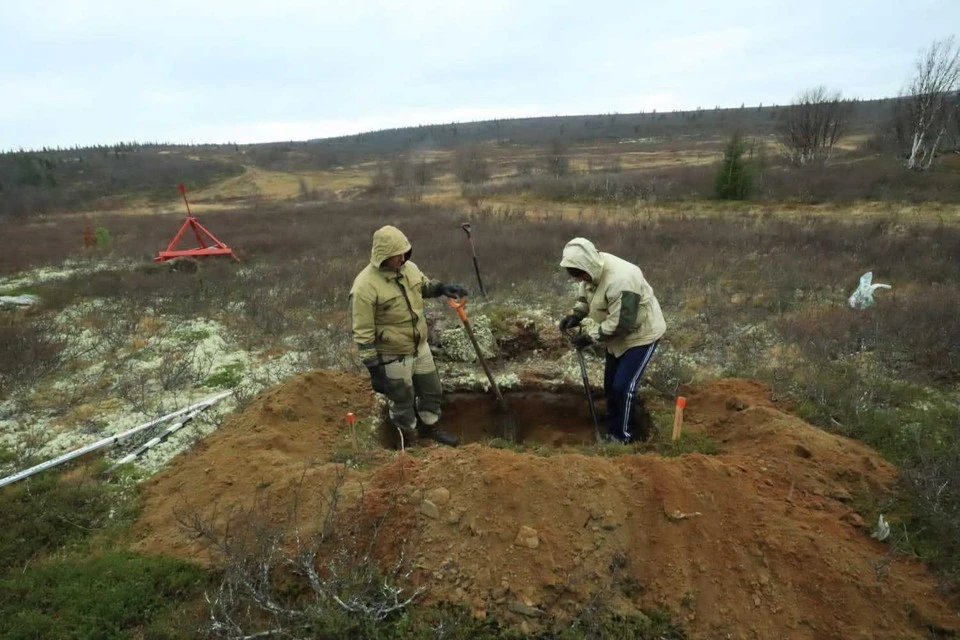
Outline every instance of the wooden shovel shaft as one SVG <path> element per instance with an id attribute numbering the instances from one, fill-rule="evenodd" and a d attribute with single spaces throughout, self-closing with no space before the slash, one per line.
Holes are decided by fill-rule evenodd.
<path id="1" fill-rule="evenodd" d="M 448 301 L 451 307 L 455 309 L 461 321 L 490 384 L 494 391 L 497 400 L 505 416 L 504 435 L 510 442 L 516 442 L 516 426 L 513 420 L 506 402 L 482 354 L 481 349 L 465 312 L 466 298 L 464 297 L 457 300 L 452 299 Z"/>
<path id="2" fill-rule="evenodd" d="M 486 293 L 482 281 L 478 264 L 476 252 L 471 233 L 471 226 L 469 223 L 465 223 L 460 226 L 466 234 L 471 250 L 473 262 L 478 283 L 481 294 L 486 298 Z"/>
<path id="3" fill-rule="evenodd" d="M 599 444 L 602 440 L 600 430 L 599 421 L 589 383 L 589 379 L 582 350 L 577 349 L 576 352 L 579 363 L 581 374 L 589 409 L 594 427 L 595 437 L 595 441 Z"/>
<path id="4" fill-rule="evenodd" d="M 466 332 L 474 348 L 478 358 L 499 402 L 504 410 L 507 410 L 506 402 L 481 352 L 481 349 L 476 338 L 469 320 L 463 319 L 463 324 Z"/>

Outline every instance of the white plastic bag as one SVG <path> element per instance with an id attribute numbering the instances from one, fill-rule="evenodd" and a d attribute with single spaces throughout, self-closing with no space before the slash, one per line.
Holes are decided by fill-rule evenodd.
<path id="1" fill-rule="evenodd" d="M 6 305 L 13 306 L 29 306 L 37 304 L 39 300 L 38 296 L 28 295 L 21 295 L 17 296 L 0 296 L 0 306 Z"/>
<path id="2" fill-rule="evenodd" d="M 874 304 L 873 292 L 877 289 L 891 289 L 892 287 L 886 284 L 872 284 L 873 272 L 868 272 L 861 276 L 858 287 L 854 293 L 849 297 L 848 302 L 852 309 L 866 309 Z"/>
<path id="3" fill-rule="evenodd" d="M 884 541 L 890 536 L 890 530 L 889 523 L 885 521 L 882 513 L 879 517 L 876 529 L 871 533 L 871 537 L 876 539 L 879 541 Z"/>

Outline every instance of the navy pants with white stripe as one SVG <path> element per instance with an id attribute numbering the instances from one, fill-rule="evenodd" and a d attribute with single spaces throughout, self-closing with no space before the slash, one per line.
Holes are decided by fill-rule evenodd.
<path id="1" fill-rule="evenodd" d="M 604 388 L 607 404 L 607 435 L 622 442 L 629 442 L 634 439 L 639 438 L 639 434 L 633 433 L 632 416 L 635 397 L 643 373 L 654 353 L 659 340 L 646 345 L 630 348 L 618 358 L 607 352 L 604 379 Z"/>

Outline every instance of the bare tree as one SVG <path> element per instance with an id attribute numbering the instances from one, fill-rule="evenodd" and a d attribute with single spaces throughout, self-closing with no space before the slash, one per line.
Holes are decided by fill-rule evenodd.
<path id="1" fill-rule="evenodd" d="M 952 37 L 941 41 L 934 41 L 930 48 L 920 54 L 915 65 L 917 72 L 904 91 L 910 147 L 906 165 L 909 169 L 924 170 L 930 167 L 949 125 L 950 115 L 949 111 L 960 83 L 960 50 Z"/>
<path id="2" fill-rule="evenodd" d="M 470 145 L 457 149 L 454 161 L 455 165 L 455 173 L 459 181 L 463 184 L 475 184 L 487 181 L 490 177 L 490 171 L 489 162 L 486 155 L 479 145 Z"/>
<path id="3" fill-rule="evenodd" d="M 831 158 L 835 144 L 847 132 L 853 110 L 853 103 L 843 99 L 840 92 L 829 94 L 823 85 L 805 91 L 789 106 L 782 111 L 781 118 L 777 128 L 778 137 L 786 155 L 791 162 L 799 166 L 814 164 L 826 164 Z"/>
<path id="4" fill-rule="evenodd" d="M 958 91 L 954 97 L 952 110 L 954 123 L 953 124 L 954 152 L 960 153 L 960 91 Z"/>
<path id="5" fill-rule="evenodd" d="M 392 158 L 390 162 L 390 171 L 393 185 L 399 187 L 407 184 L 413 182 L 413 166 L 411 160 L 407 154 L 400 154 Z"/>
<path id="6" fill-rule="evenodd" d="M 561 177 L 566 176 L 569 172 L 570 161 L 567 147 L 565 143 L 558 139 L 553 139 L 550 149 L 546 157 L 547 172 L 554 177 Z"/>
<path id="7" fill-rule="evenodd" d="M 218 513 L 216 506 L 205 515 L 187 501 L 174 514 L 184 531 L 207 546 L 220 560 L 223 574 L 217 591 L 205 594 L 210 610 L 210 635 L 215 638 L 306 637 L 301 633 L 313 627 L 311 637 L 332 637 L 317 628 L 343 618 L 343 637 L 371 637 L 363 632 L 373 624 L 403 612 L 426 591 L 423 587 L 409 589 L 413 569 L 403 554 L 404 540 L 392 565 L 383 569 L 374 554 L 383 527 L 396 512 L 397 494 L 388 497 L 387 508 L 372 521 L 364 517 L 362 496 L 351 508 L 343 504 L 347 467 L 338 467 L 328 486 L 322 489 L 324 501 L 319 513 L 302 513 L 300 500 L 306 491 L 316 492 L 317 487 L 305 487 L 306 469 L 296 484 L 285 518 L 273 518 L 273 510 L 284 505 L 279 496 L 258 494 L 249 506 L 236 505 L 225 513 Z M 307 599 L 298 597 L 298 588 L 308 587 L 314 597 Z"/>
<path id="8" fill-rule="evenodd" d="M 414 183 L 420 187 L 424 187 L 431 182 L 433 176 L 432 173 L 432 168 L 426 159 L 421 159 L 415 163 L 412 170 L 412 178 Z"/>
<path id="9" fill-rule="evenodd" d="M 392 196 L 394 188 L 390 173 L 385 162 L 382 160 L 378 161 L 371 177 L 368 189 L 370 193 L 381 195 L 388 197 Z"/>

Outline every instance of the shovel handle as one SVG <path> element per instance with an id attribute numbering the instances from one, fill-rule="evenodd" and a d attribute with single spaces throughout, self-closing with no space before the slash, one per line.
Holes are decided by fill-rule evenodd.
<path id="1" fill-rule="evenodd" d="M 458 315 L 463 322 L 467 322 L 467 316 L 465 311 L 465 307 L 467 302 L 467 297 L 464 296 L 459 298 L 448 298 L 448 303 L 450 307 L 456 310 Z"/>

